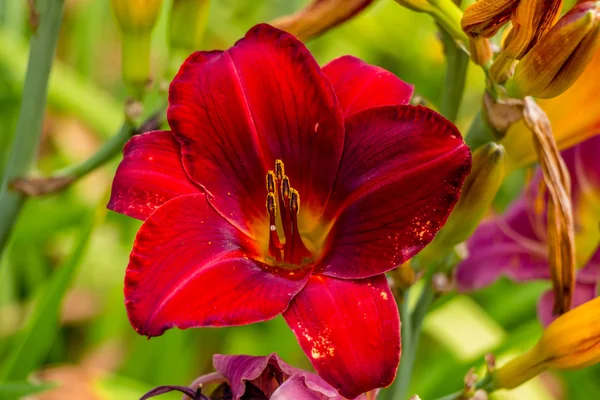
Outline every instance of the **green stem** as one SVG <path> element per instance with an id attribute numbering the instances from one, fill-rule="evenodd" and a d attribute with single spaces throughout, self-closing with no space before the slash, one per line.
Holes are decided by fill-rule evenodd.
<path id="1" fill-rule="evenodd" d="M 394 383 L 391 399 L 402 398 L 408 389 L 410 378 L 412 371 L 412 360 L 408 359 L 407 354 L 413 346 L 413 339 L 412 320 L 409 309 L 408 302 L 408 298 L 409 290 L 405 290 L 402 302 L 399 306 L 401 325 L 401 331 L 402 353 L 397 377 Z"/>
<path id="2" fill-rule="evenodd" d="M 88 159 L 79 164 L 73 165 L 56 172 L 53 176 L 60 177 L 60 176 L 72 178 L 74 180 L 82 177 L 104 164 L 121 151 L 129 139 L 133 136 L 135 129 L 131 123 L 125 122 L 117 133 L 102 145 L 100 149 Z"/>
<path id="3" fill-rule="evenodd" d="M 474 390 L 482 389 L 489 393 L 494 392 L 493 383 L 490 375 L 488 375 L 479 381 L 475 385 Z M 442 397 L 435 400 L 458 400 L 466 398 L 464 389 Z"/>
<path id="4" fill-rule="evenodd" d="M 40 13 L 40 25 L 37 33 L 32 36 L 30 48 L 30 52 L 17 126 L 7 165 L 4 174 L 0 191 L 0 257 L 4 249 L 10 233 L 24 202 L 25 197 L 19 193 L 9 190 L 9 183 L 13 178 L 26 174 L 36 158 L 46 105 L 48 86 L 48 82 L 58 38 L 63 14 L 64 0 L 39 0 L 36 4 Z"/>
<path id="5" fill-rule="evenodd" d="M 442 97 L 440 105 L 440 111 L 445 117 L 451 121 L 456 121 L 463 96 L 465 87 L 467 70 L 469 63 L 469 56 L 463 50 L 458 47 L 450 35 L 445 31 L 441 29 L 441 36 L 446 55 L 446 63 L 444 89 L 442 92 Z"/>
<path id="6" fill-rule="evenodd" d="M 431 13 L 436 20 L 453 39 L 466 45 L 468 43 L 468 39 L 461 26 L 461 21 L 463 13 L 461 9 L 451 0 L 428 0 L 429 3 L 434 6 Z"/>
<path id="7" fill-rule="evenodd" d="M 64 189 L 79 179 L 103 165 L 115 156 L 120 153 L 125 145 L 133 135 L 159 129 L 164 120 L 165 113 L 165 109 L 161 108 L 136 129 L 131 121 L 125 121 L 120 129 L 116 134 L 103 144 L 99 150 L 89 158 L 81 163 L 66 167 L 45 178 L 23 178 L 13 181 L 15 189 L 16 189 L 30 196 L 39 196 L 57 192 Z"/>
<path id="8" fill-rule="evenodd" d="M 409 389 L 416 358 L 423 322 L 426 314 L 435 298 L 432 284 L 430 279 L 426 279 L 424 287 L 422 292 L 412 313 L 408 312 L 407 300 L 406 293 L 404 302 L 400 306 L 400 313 L 402 325 L 401 331 L 402 337 L 402 355 L 397 377 L 392 387 L 392 392 L 391 399 L 396 400 L 402 400 L 406 398 Z"/>

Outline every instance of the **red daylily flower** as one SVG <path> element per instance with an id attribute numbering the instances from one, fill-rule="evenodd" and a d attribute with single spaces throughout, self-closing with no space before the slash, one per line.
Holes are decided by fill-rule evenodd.
<path id="1" fill-rule="evenodd" d="M 319 375 L 349 398 L 393 382 L 400 357 L 399 316 L 384 273 L 412 257 L 432 240 L 456 202 L 464 178 L 470 168 L 470 153 L 455 126 L 427 108 L 406 105 L 414 89 L 390 73 L 351 57 L 341 57 L 321 69 L 304 45 L 291 35 L 267 25 L 258 25 L 228 51 L 195 52 L 185 61 L 170 87 L 168 117 L 171 131 L 150 132 L 133 138 L 124 148 L 124 157 L 115 177 L 109 208 L 145 221 L 137 234 L 125 278 L 126 306 L 131 323 L 140 334 L 155 336 L 174 326 L 179 328 L 241 325 L 270 319 L 282 313 Z"/>

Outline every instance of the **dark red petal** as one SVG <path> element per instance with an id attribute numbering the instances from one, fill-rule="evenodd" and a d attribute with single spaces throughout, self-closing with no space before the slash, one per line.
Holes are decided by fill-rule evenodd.
<path id="1" fill-rule="evenodd" d="M 140 228 L 135 241 L 125 279 L 125 297 L 129 319 L 138 333 L 155 337 L 173 326 L 184 328 L 203 326 L 221 326 L 240 325 L 270 319 L 286 309 L 290 300 L 305 284 L 307 272 L 277 271 L 252 259 L 254 250 L 254 242 L 216 213 L 203 195 L 188 195 L 173 199 L 156 210 Z"/>
<path id="2" fill-rule="evenodd" d="M 190 177 L 215 197 L 210 200 L 219 212 L 237 226 L 248 233 L 254 220 L 266 218 L 265 202 L 266 196 L 265 181 L 267 170 L 274 168 L 276 158 L 283 161 L 292 186 L 299 191 L 302 203 L 320 215 L 329 196 L 340 160 L 343 143 L 343 120 L 341 111 L 331 85 L 310 53 L 302 43 L 289 34 L 264 24 L 253 27 L 235 46 L 224 52 L 197 52 L 188 58 L 171 85 L 169 99 L 168 119 L 175 135 L 182 144 L 183 162 Z"/>
<path id="3" fill-rule="evenodd" d="M 144 220 L 157 208 L 169 200 L 176 197 L 200 192 L 200 188 L 189 179 L 183 168 L 181 161 L 180 145 L 169 131 L 152 131 L 133 137 L 125 146 L 123 152 L 124 156 L 118 168 L 113 182 L 111 196 L 108 208 L 114 211 L 139 219 Z"/>
<path id="4" fill-rule="evenodd" d="M 456 127 L 438 114 L 426 108 L 407 106 L 370 108 L 347 119 L 345 147 L 336 185 L 327 209 L 327 215 L 336 221 L 329 235 L 329 251 L 322 262 L 325 274 L 342 278 L 359 278 L 377 275 L 391 269 L 409 259 L 430 242 L 446 220 L 458 198 L 463 180 L 470 171 L 471 159 L 469 150 L 463 141 Z"/>
<path id="5" fill-rule="evenodd" d="M 332 83 L 342 109 L 345 115 L 349 116 L 357 112 L 374 107 L 388 105 L 404 105 L 409 103 L 414 91 L 414 86 L 406 83 L 390 72 L 382 68 L 368 64 L 354 56 L 343 56 L 332 61 L 323 67 L 323 71 Z"/>
<path id="6" fill-rule="evenodd" d="M 292 301 L 283 315 L 319 375 L 347 398 L 355 398 L 360 394 L 381 387 L 388 386 L 394 380 L 400 357 L 400 324 L 397 307 L 384 275 L 380 275 L 369 279 L 357 280 L 341 280 L 324 276 L 312 276 L 304 288 Z"/>

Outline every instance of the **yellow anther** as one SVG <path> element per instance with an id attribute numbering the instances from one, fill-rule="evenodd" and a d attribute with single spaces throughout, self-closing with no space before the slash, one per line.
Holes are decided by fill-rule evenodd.
<path id="1" fill-rule="evenodd" d="M 276 214 L 275 197 L 274 193 L 268 193 L 267 196 L 266 206 L 269 214 L 269 216 L 274 217 Z"/>
<path id="2" fill-rule="evenodd" d="M 297 214 L 299 212 L 300 202 L 298 191 L 294 189 L 290 189 L 291 194 L 290 203 L 290 207 L 291 211 L 293 214 Z"/>
<path id="3" fill-rule="evenodd" d="M 266 185 L 268 193 L 275 193 L 275 175 L 274 171 L 270 170 L 269 170 L 266 177 Z"/>
<path id="4" fill-rule="evenodd" d="M 290 194 L 290 190 L 292 190 L 290 186 L 290 182 L 288 177 L 286 176 L 284 176 L 282 182 L 282 187 L 281 189 L 282 193 L 282 197 L 286 202 L 288 198 L 289 200 Z"/>
<path id="5" fill-rule="evenodd" d="M 279 159 L 278 158 L 275 162 L 275 173 L 276 177 L 278 180 L 282 180 L 283 179 L 285 175 L 285 171 L 283 162 Z"/>

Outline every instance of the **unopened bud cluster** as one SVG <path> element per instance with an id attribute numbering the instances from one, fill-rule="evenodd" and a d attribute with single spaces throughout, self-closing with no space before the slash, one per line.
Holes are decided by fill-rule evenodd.
<path id="1" fill-rule="evenodd" d="M 462 28 L 469 37 L 472 59 L 477 63 L 483 65 L 489 61 L 489 50 L 485 48 L 486 39 L 494 36 L 510 22 L 512 26 L 505 36 L 501 51 L 491 64 L 489 75 L 494 82 L 507 84 L 509 95 L 516 97 L 534 96 L 544 98 L 554 97 L 567 90 L 581 74 L 600 45 L 600 2 L 594 1 L 581 2 L 559 19 L 562 7 L 563 0 L 480 0 L 466 9 L 461 22 Z"/>

